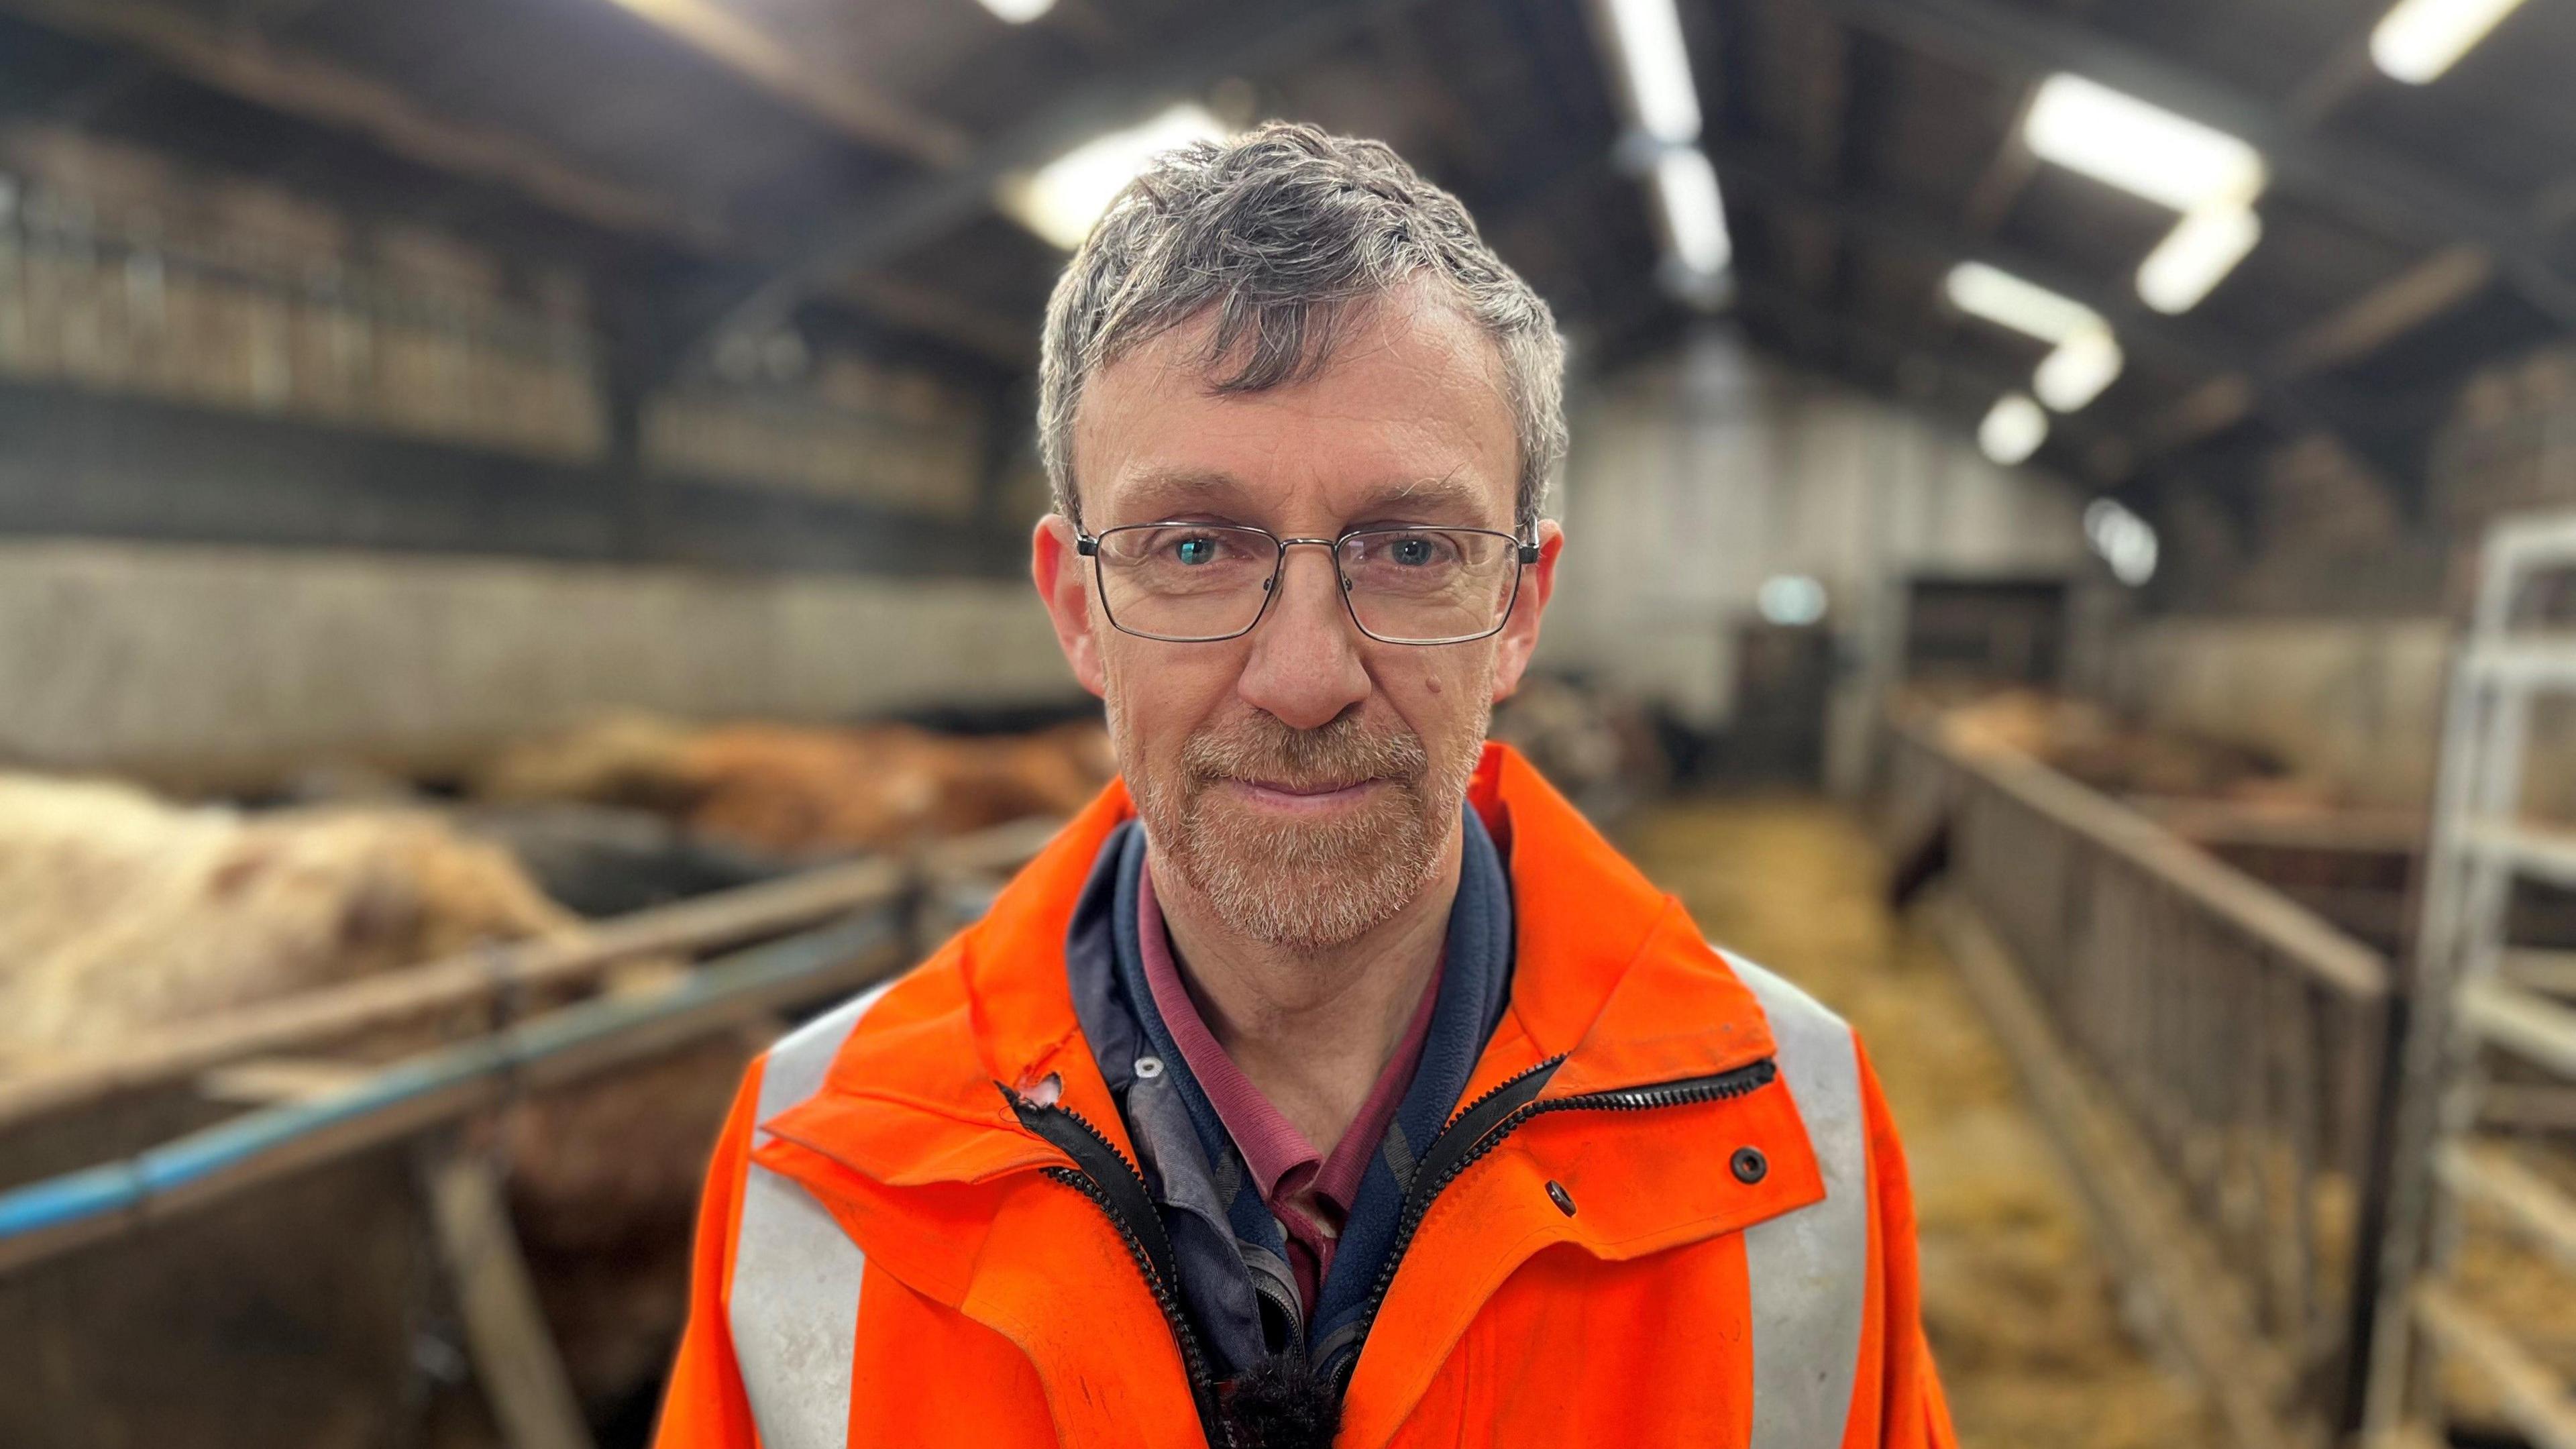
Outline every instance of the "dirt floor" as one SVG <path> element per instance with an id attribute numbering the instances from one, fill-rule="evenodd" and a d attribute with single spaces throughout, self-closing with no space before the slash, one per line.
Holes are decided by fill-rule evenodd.
<path id="1" fill-rule="evenodd" d="M 2157 1449 L 2218 1440 L 2189 1383 L 2152 1361 L 2122 1328 L 2112 1287 L 2098 1265 L 2077 1200 L 2039 1125 L 2020 1104 L 2011 1071 L 1928 933 L 1891 917 L 1881 890 L 1885 862 L 1861 820 L 1824 801 L 1779 799 L 1674 802 L 1641 810 L 1618 833 L 1640 867 L 1683 899 L 1709 937 L 1798 981 L 1859 1028 L 1906 1142 L 1918 1207 L 1926 1323 L 1963 1443 L 1973 1449 Z"/>

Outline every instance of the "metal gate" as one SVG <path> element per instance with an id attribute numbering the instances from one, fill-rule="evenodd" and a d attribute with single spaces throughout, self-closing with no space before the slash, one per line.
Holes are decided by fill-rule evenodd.
<path id="1" fill-rule="evenodd" d="M 2077 1171 L 2153 1191 L 2132 1232 L 2173 1243 L 2158 1265 L 2139 1262 L 2144 1288 L 2223 1328 L 2212 1351 L 2185 1352 L 2234 1406 L 2224 1414 L 2240 1443 L 2318 1443 L 2353 1423 L 2374 1245 L 2363 1204 L 2382 1149 L 2380 1105 L 2390 1032 L 2391 970 L 2385 958 L 2271 888 L 2200 851 L 2151 820 L 2030 758 L 1955 748 L 1935 724 L 1896 726 L 1888 802 L 1896 828 L 1921 833 L 1938 820 L 1951 887 L 2009 958 L 2012 991 L 2069 1059 L 2140 1146 L 2134 1154 L 2078 1160 Z"/>
<path id="2" fill-rule="evenodd" d="M 2576 1085 L 2576 1008 L 2563 995 L 2576 981 L 2576 953 L 2526 949 L 2516 937 L 2516 889 L 2531 882 L 2576 891 L 2576 829 L 2534 822 L 2524 812 L 2536 706 L 2554 696 L 2576 702 L 2576 625 L 2546 620 L 2549 587 L 2576 594 L 2576 515 L 2503 522 L 2488 534 L 2470 624 L 2455 654 L 2445 716 L 2430 846 L 2425 861 L 2408 1026 L 2366 1420 L 2372 1445 L 2442 1443 L 2448 1415 L 2440 1370 L 2465 1368 L 2512 1427 L 2541 1449 L 2576 1449 L 2576 1409 L 2565 1380 L 2517 1331 L 2460 1292 L 2458 1246 L 2471 1215 L 2520 1241 L 2532 1271 L 2571 1273 L 2564 1291 L 2576 1295 L 2576 1196 L 2552 1182 L 2552 1166 L 2576 1165 L 2565 1141 L 2516 1143 L 2492 1129 L 2496 1077 L 2515 1076 L 2521 1096 Z"/>

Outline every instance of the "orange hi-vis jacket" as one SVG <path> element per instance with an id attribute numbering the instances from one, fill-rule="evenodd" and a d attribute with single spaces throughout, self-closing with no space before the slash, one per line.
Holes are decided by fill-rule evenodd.
<path id="1" fill-rule="evenodd" d="M 1508 862 L 1517 938 L 1510 1001 L 1449 1127 L 1418 1155 L 1381 1300 L 1346 1387 L 1338 1446 L 1618 1445 L 1774 1449 L 1953 1445 L 1947 1410 L 1920 1330 L 1911 1205 L 1900 1145 L 1849 1027 L 1778 978 L 1708 947 L 1677 902 L 1657 892 L 1514 752 L 1488 745 L 1469 796 Z M 1170 1259 L 1115 1102 L 1077 1025 L 1063 952 L 1072 911 L 1104 840 L 1132 809 L 1114 783 L 1003 891 L 988 914 L 915 970 L 802 1027 L 755 1063 L 716 1150 L 702 1209 L 691 1313 L 659 1425 L 659 1449 L 823 1449 L 827 1446 L 1201 1446 L 1223 1433 L 1215 1385 L 1180 1310 Z M 1093 1151 L 1068 1151 L 1063 1121 L 1096 1127 Z"/>

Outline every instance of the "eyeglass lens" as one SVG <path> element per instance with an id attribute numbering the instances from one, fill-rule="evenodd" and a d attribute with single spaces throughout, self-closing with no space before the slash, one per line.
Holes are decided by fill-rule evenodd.
<path id="1" fill-rule="evenodd" d="M 1222 525 L 1150 524 L 1110 529 L 1098 536 L 1100 576 L 1111 621 L 1122 630 L 1173 640 L 1215 640 L 1240 635 L 1258 622 L 1280 569 L 1281 543 L 1262 530 Z M 1369 529 L 1343 537 L 1334 553 L 1350 611 L 1365 633 L 1387 643 L 1441 643 L 1482 637 L 1498 627 L 1512 600 L 1519 568 L 1515 540 L 1496 531 L 1426 528 Z"/>

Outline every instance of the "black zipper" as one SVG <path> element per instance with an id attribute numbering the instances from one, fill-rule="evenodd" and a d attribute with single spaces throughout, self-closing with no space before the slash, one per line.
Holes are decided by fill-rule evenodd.
<path id="1" fill-rule="evenodd" d="M 1286 1326 L 1285 1342 L 1301 1368 L 1306 1358 L 1306 1326 L 1303 1308 L 1293 1287 L 1281 1284 L 1263 1268 L 1246 1264 L 1255 1294 L 1277 1310 Z"/>
<path id="2" fill-rule="evenodd" d="M 1048 1166 L 1043 1175 L 1083 1194 L 1102 1211 L 1127 1248 L 1177 1343 L 1207 1444 L 1230 1446 L 1222 1417 L 1219 1386 L 1181 1303 L 1177 1258 L 1141 1170 L 1084 1116 L 1061 1105 L 1035 1103 L 1005 1089 L 1004 1093 L 1021 1123 L 1074 1158 L 1076 1167 Z"/>
<path id="3" fill-rule="evenodd" d="M 1347 1357 L 1337 1370 L 1336 1391 L 1346 1393 L 1359 1354 L 1390 1289 L 1395 1273 L 1435 1199 L 1447 1186 L 1529 1120 L 1548 1113 L 1572 1110 L 1632 1111 L 1700 1103 L 1741 1096 L 1770 1083 L 1776 1076 L 1776 1063 L 1768 1057 L 1722 1073 L 1647 1086 L 1588 1093 L 1541 1102 L 1536 1100 L 1566 1058 L 1560 1053 L 1498 1084 L 1462 1111 L 1420 1157 L 1393 1240 L 1377 1276 Z"/>

